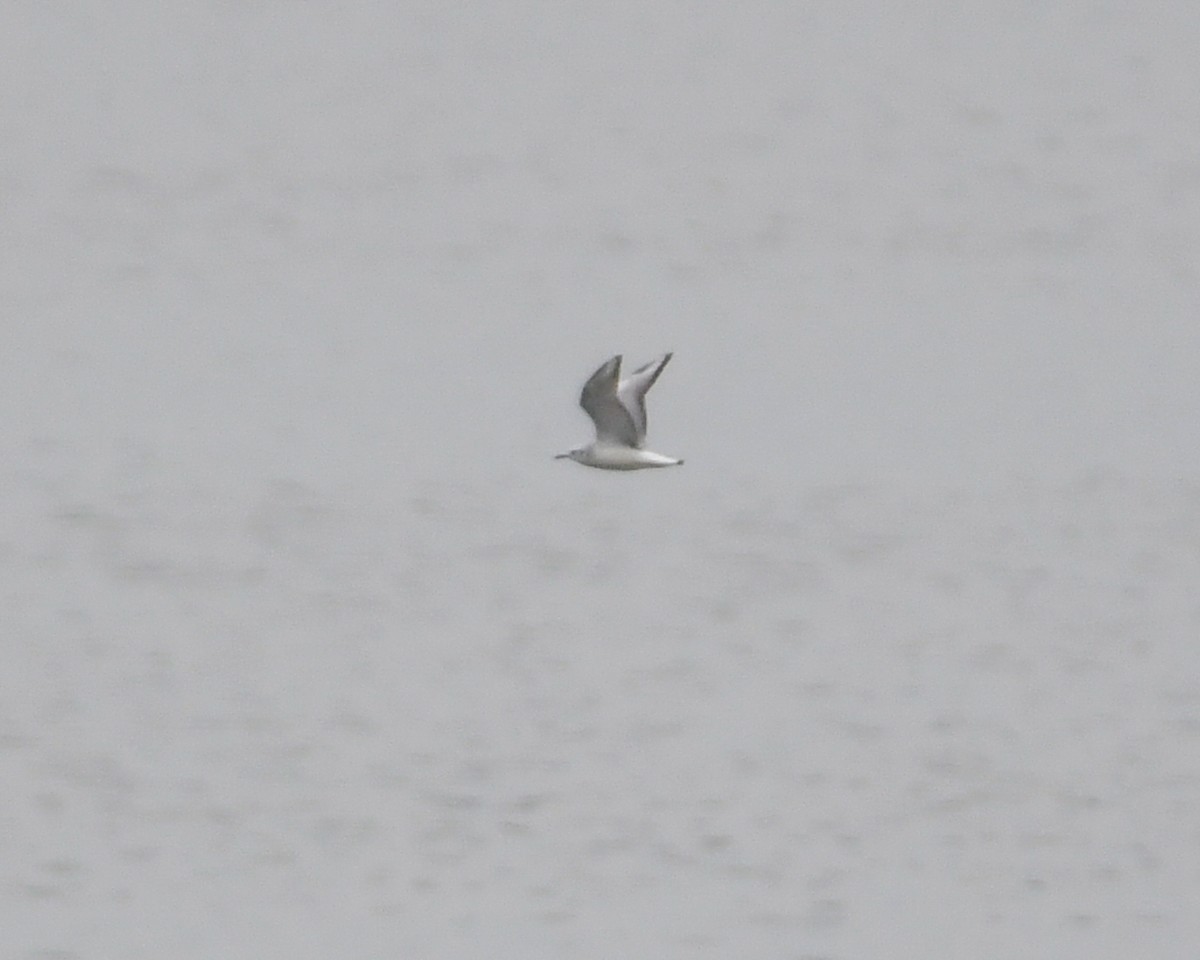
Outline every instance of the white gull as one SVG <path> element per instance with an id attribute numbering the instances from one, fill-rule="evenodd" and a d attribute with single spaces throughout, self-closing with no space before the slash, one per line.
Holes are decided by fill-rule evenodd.
<path id="1" fill-rule="evenodd" d="M 602 365 L 586 382 L 581 393 L 580 405 L 595 423 L 596 440 L 586 446 L 560 454 L 555 458 L 567 458 L 588 466 L 612 470 L 632 470 L 683 464 L 683 460 L 670 457 L 643 449 L 647 423 L 644 397 L 671 358 L 673 353 L 667 353 L 662 357 L 643 366 L 625 379 L 620 378 L 621 355 L 615 356 Z"/>

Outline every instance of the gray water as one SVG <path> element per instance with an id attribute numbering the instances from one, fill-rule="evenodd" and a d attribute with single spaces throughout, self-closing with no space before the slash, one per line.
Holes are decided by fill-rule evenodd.
<path id="1" fill-rule="evenodd" d="M 0 38 L 0 290 L 0 652 L 0 956 L 32 960 L 263 958 L 1194 958 L 1200 936 L 1200 153 L 1195 62 L 1200 21 L 1191 4 L 1013 4 L 539 3 L 498 0 L 481 4 L 100 3 L 8 5 Z M 651 447 L 688 460 L 682 469 L 614 475 L 550 459 L 589 438 L 578 386 L 612 352 L 638 363 L 670 348 L 677 355 L 650 396 Z"/>

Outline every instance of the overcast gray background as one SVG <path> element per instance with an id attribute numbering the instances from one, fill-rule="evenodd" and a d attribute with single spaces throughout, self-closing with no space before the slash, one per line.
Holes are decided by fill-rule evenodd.
<path id="1" fill-rule="evenodd" d="M 1200 81 L 1200 15 L 1191 3 L 496 2 L 335 4 L 273 2 L 5 4 L 0 32 L 0 955 L 28 960 L 267 958 L 1190 958 L 1200 942 Z M 551 460 L 590 436 L 576 400 L 581 381 L 612 352 L 639 363 L 669 348 L 677 355 L 651 395 L 651 445 L 687 466 L 629 476 Z"/>

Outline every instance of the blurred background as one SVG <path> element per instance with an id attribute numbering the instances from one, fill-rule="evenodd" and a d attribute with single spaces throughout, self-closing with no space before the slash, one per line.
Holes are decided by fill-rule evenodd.
<path id="1" fill-rule="evenodd" d="M 0 36 L 0 652 L 0 953 L 17 958 L 735 957 L 1191 957 L 1199 940 L 1200 850 L 1200 277 L 1200 16 L 1189 3 L 715 3 L 699 0 L 593 5 L 497 0 L 468 4 L 133 3 L 9 4 Z M 650 447 L 687 460 L 682 469 L 616 475 L 550 459 L 591 438 L 577 392 L 591 370 L 618 351 L 634 364 L 676 351 L 650 398 Z"/>

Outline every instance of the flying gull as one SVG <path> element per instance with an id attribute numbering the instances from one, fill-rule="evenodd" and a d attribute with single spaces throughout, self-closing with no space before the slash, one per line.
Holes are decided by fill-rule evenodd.
<path id="1" fill-rule="evenodd" d="M 612 470 L 633 470 L 682 464 L 683 460 L 666 456 L 643 449 L 647 424 L 645 396 L 672 357 L 672 352 L 643 366 L 624 379 L 620 377 L 621 355 L 614 356 L 600 367 L 584 385 L 579 403 L 595 423 L 596 439 L 592 444 L 560 454 L 555 458 L 568 458 L 587 466 Z"/>

